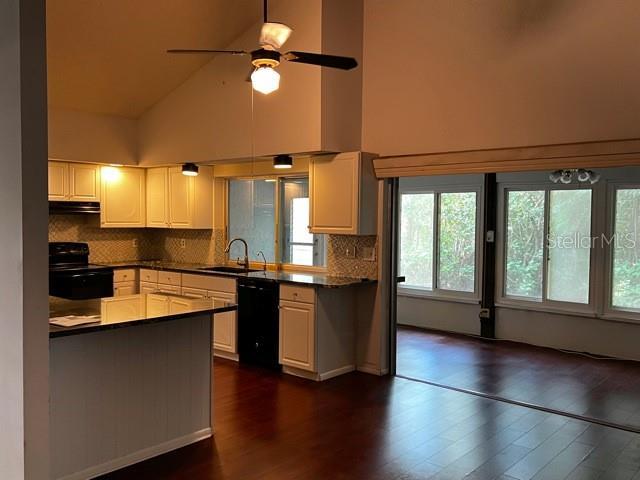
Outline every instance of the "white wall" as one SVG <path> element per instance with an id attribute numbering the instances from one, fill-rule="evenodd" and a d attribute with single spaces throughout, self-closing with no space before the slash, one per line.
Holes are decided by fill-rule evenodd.
<path id="1" fill-rule="evenodd" d="M 0 272 L 0 406 L 0 479 L 48 479 L 49 454 L 48 435 L 48 328 L 47 277 L 46 116 L 46 87 L 44 2 L 36 0 L 9 0 L 0 4 L 0 119 L 0 157 L 3 169 L 0 178 L 0 221 L 3 227 L 0 231 Z"/>
<path id="2" fill-rule="evenodd" d="M 485 2 L 436 0 L 366 0 L 365 5 L 363 115 L 363 150 L 386 155 L 418 153 L 640 137 L 640 124 L 637 120 L 640 109 L 640 74 L 635 53 L 640 40 L 640 4 L 635 0 L 608 2 L 597 0 L 493 0 Z"/>
<path id="3" fill-rule="evenodd" d="M 478 335 L 480 334 L 480 323 L 478 316 L 480 308 L 478 304 L 461 303 L 408 296 L 398 294 L 397 320 L 398 324 L 430 329 Z"/>
<path id="4" fill-rule="evenodd" d="M 138 163 L 137 146 L 137 121 L 127 118 L 94 113 L 52 108 L 49 112 L 49 127 L 48 152 L 49 158 L 55 159 L 88 162 L 134 165 Z"/>
<path id="5" fill-rule="evenodd" d="M 320 100 L 321 80 L 319 68 L 285 62 L 278 68 L 281 75 L 280 89 L 270 95 L 254 94 L 252 120 L 252 85 L 245 81 L 251 70 L 250 58 L 245 57 L 219 55 L 139 118 L 140 164 L 146 166 L 194 161 L 201 162 L 222 159 L 249 159 L 254 151 L 258 154 L 308 151 L 309 146 L 321 146 L 321 105 Z M 281 0 L 271 5 L 270 16 L 294 27 L 294 31 L 284 50 L 320 51 L 321 46 L 322 2 L 317 0 L 301 2 L 293 0 Z M 261 23 L 255 25 L 230 45 L 232 49 L 254 50 L 257 46 Z"/>

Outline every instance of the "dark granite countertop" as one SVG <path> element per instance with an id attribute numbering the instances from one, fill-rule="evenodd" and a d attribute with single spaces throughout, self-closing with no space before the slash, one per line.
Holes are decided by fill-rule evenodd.
<path id="1" fill-rule="evenodd" d="M 162 270 L 205 275 L 240 277 L 254 278 L 271 280 L 281 283 L 288 283 L 327 288 L 339 288 L 376 283 L 376 280 L 365 278 L 354 278 L 350 277 L 334 276 L 318 273 L 309 272 L 281 271 L 255 271 L 247 273 L 229 272 L 213 272 L 202 269 L 213 265 L 188 263 L 181 263 L 158 261 L 134 261 L 108 263 L 102 264 L 118 268 L 141 268 Z"/>
<path id="2" fill-rule="evenodd" d="M 61 317 L 92 317 L 93 322 L 80 325 L 66 327 L 50 324 L 49 335 L 52 338 L 100 331 L 185 318 L 200 314 L 213 314 L 236 310 L 236 304 L 210 298 L 193 298 L 166 294 L 150 293 L 86 300 L 70 300 L 57 297 L 49 297 L 49 314 L 50 320 Z"/>

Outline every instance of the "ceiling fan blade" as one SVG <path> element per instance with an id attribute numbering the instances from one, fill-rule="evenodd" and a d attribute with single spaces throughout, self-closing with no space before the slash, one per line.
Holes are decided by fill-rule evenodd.
<path id="1" fill-rule="evenodd" d="M 168 49 L 166 53 L 175 54 L 207 54 L 218 53 L 236 55 L 245 55 L 249 53 L 245 51 L 235 50 L 226 50 L 204 49 Z"/>
<path id="2" fill-rule="evenodd" d="M 348 57 L 320 54 L 305 52 L 291 51 L 282 55 L 282 57 L 289 61 L 308 64 L 348 70 L 355 68 L 358 64 L 355 58 Z"/>
<path id="3" fill-rule="evenodd" d="M 261 46 L 269 46 L 276 50 L 280 49 L 290 36 L 293 30 L 288 26 L 286 24 L 274 22 L 267 22 L 262 25 L 259 42 Z"/>

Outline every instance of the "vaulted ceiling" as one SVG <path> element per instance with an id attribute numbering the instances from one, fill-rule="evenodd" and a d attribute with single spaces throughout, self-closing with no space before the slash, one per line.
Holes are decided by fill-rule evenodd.
<path id="1" fill-rule="evenodd" d="M 165 53 L 166 48 L 223 48 L 261 18 L 262 0 L 47 0 L 47 44 L 49 105 L 53 107 L 116 115 L 131 118 L 136 118 L 186 80 L 189 76 L 212 58 L 211 56 L 173 56 Z"/>

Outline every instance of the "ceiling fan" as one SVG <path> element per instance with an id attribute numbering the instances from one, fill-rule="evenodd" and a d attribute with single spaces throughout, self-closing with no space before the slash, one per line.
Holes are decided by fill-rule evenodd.
<path id="1" fill-rule="evenodd" d="M 251 55 L 252 72 L 249 77 L 254 90 L 267 95 L 279 88 L 280 75 L 276 69 L 283 59 L 295 63 L 302 63 L 346 70 L 354 69 L 358 64 L 355 58 L 348 57 L 296 51 L 291 51 L 280 54 L 279 50 L 292 33 L 293 29 L 282 23 L 268 21 L 267 15 L 268 9 L 268 0 L 263 1 L 263 14 L 264 22 L 260 33 L 259 48 L 250 52 L 241 50 L 189 49 L 169 49 L 166 53 L 177 54 L 227 54 L 240 56 Z"/>

